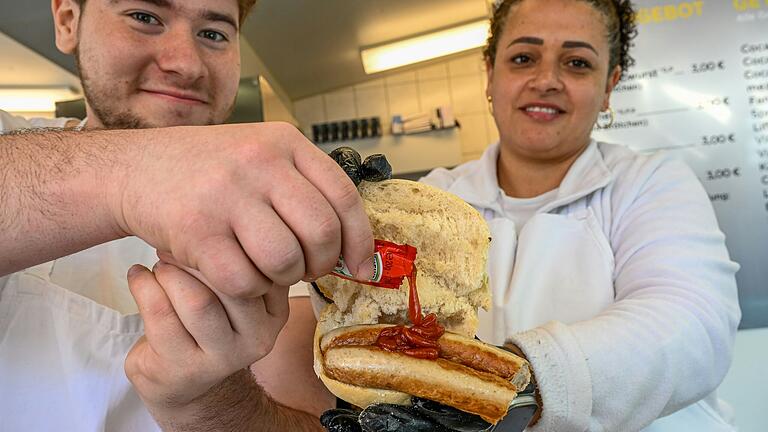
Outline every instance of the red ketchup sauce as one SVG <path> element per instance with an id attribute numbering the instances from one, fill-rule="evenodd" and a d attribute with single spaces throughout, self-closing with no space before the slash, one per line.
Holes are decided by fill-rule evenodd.
<path id="1" fill-rule="evenodd" d="M 379 348 L 389 351 L 402 353 L 414 357 L 424 359 L 437 359 L 439 355 L 439 345 L 437 341 L 445 332 L 444 327 L 439 324 L 434 313 L 423 316 L 420 305 L 416 283 L 416 268 L 414 264 L 417 249 L 408 245 L 402 245 L 375 239 L 374 269 L 374 275 L 370 281 L 354 280 L 341 257 L 332 274 L 342 278 L 373 286 L 394 289 L 399 289 L 404 278 L 408 278 L 409 286 L 409 303 L 408 316 L 412 326 L 396 326 L 383 329 L 380 333 L 375 344 Z"/>

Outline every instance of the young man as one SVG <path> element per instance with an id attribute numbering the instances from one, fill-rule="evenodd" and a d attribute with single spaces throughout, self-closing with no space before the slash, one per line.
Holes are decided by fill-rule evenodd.
<path id="1" fill-rule="evenodd" d="M 0 338 L 0 430 L 154 430 L 160 425 L 167 430 L 317 430 L 317 416 L 329 400 L 291 401 L 292 410 L 266 397 L 274 381 L 279 401 L 292 382 L 324 395 L 313 377 L 293 374 L 264 380 L 265 390 L 242 370 L 274 349 L 279 353 L 292 351 L 275 339 L 288 318 L 288 286 L 329 272 L 341 252 L 361 278 L 371 272 L 372 235 L 356 188 L 336 165 L 289 124 L 220 125 L 232 110 L 239 80 L 239 26 L 256 0 L 52 0 L 57 47 L 76 56 L 86 97 L 88 117 L 80 131 L 19 131 L 0 136 Z M 284 333 L 311 335 L 312 317 L 307 298 L 291 300 L 291 312 L 306 319 L 293 320 Z M 32 125 L 0 112 L 0 130 Z M 155 251 L 162 261 L 151 271 L 141 266 L 130 267 L 127 287 L 124 275 L 130 264 L 156 262 Z M 259 377 L 269 376 L 268 359 L 255 368 Z M 297 358 L 279 365 L 286 371 Z"/>

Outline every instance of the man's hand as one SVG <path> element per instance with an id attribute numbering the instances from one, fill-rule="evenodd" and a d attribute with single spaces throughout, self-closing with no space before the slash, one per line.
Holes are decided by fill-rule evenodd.
<path id="1" fill-rule="evenodd" d="M 268 353 L 288 316 L 287 288 L 275 286 L 262 296 L 239 299 L 220 294 L 221 300 L 208 287 L 183 270 L 161 261 L 157 264 L 152 272 L 140 266 L 134 266 L 129 273 L 128 280 L 131 291 L 136 299 L 145 327 L 145 336 L 141 338 L 128 354 L 125 365 L 126 374 L 153 415 L 161 425 L 176 422 L 193 421 L 201 409 L 194 404 L 204 395 L 234 373 L 245 368 Z"/>
<path id="2" fill-rule="evenodd" d="M 157 145 L 145 145 L 139 159 L 127 165 L 130 170 L 115 185 L 110 196 L 117 222 L 127 234 L 137 235 L 163 252 L 170 254 L 180 265 L 199 270 L 213 287 L 228 295 L 244 298 L 262 296 L 273 284 L 289 286 L 303 279 L 312 280 L 330 272 L 342 252 L 351 269 L 370 274 L 373 266 L 365 260 L 373 254 L 373 241 L 369 223 L 356 188 L 334 161 L 313 145 L 291 125 L 276 123 L 157 130 Z"/>
<path id="3" fill-rule="evenodd" d="M 370 226 L 357 190 L 341 168 L 288 123 L 266 123 L 237 125 L 92 132 L 37 132 L 0 136 L 0 163 L 4 168 L 0 191 L 0 244 L 7 246 L 0 251 L 0 276 L 127 235 L 136 235 L 174 258 L 183 266 L 200 270 L 212 286 L 229 295 L 242 298 L 260 297 L 274 284 L 288 286 L 302 279 L 313 279 L 330 272 L 342 251 L 349 268 L 362 279 L 372 273 L 373 240 Z"/>

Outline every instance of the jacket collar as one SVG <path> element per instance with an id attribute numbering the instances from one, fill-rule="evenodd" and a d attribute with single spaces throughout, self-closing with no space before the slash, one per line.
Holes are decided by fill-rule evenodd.
<path id="1" fill-rule="evenodd" d="M 558 207 L 569 204 L 611 183 L 614 178 L 613 174 L 606 164 L 597 142 L 593 139 L 588 146 L 572 165 L 559 187 L 557 197 L 540 211 L 547 212 Z M 503 193 L 498 184 L 497 169 L 497 163 L 499 155 L 499 142 L 489 147 L 478 161 L 469 169 L 455 180 L 448 190 L 475 207 L 492 209 L 501 214 L 501 200 Z"/>

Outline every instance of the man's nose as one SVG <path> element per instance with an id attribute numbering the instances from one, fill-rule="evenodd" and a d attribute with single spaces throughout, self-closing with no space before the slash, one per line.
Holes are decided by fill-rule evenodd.
<path id="1" fill-rule="evenodd" d="M 157 56 L 157 63 L 160 69 L 165 73 L 172 74 L 174 79 L 181 85 L 190 85 L 205 75 L 206 67 L 201 54 L 201 47 L 197 36 L 188 28 L 181 27 L 166 33 L 164 38 L 160 41 L 161 45 Z"/>
<path id="2" fill-rule="evenodd" d="M 534 75 L 529 83 L 530 86 L 535 90 L 542 93 L 561 91 L 564 88 L 561 76 L 560 64 L 556 61 L 543 61 L 537 67 Z"/>

